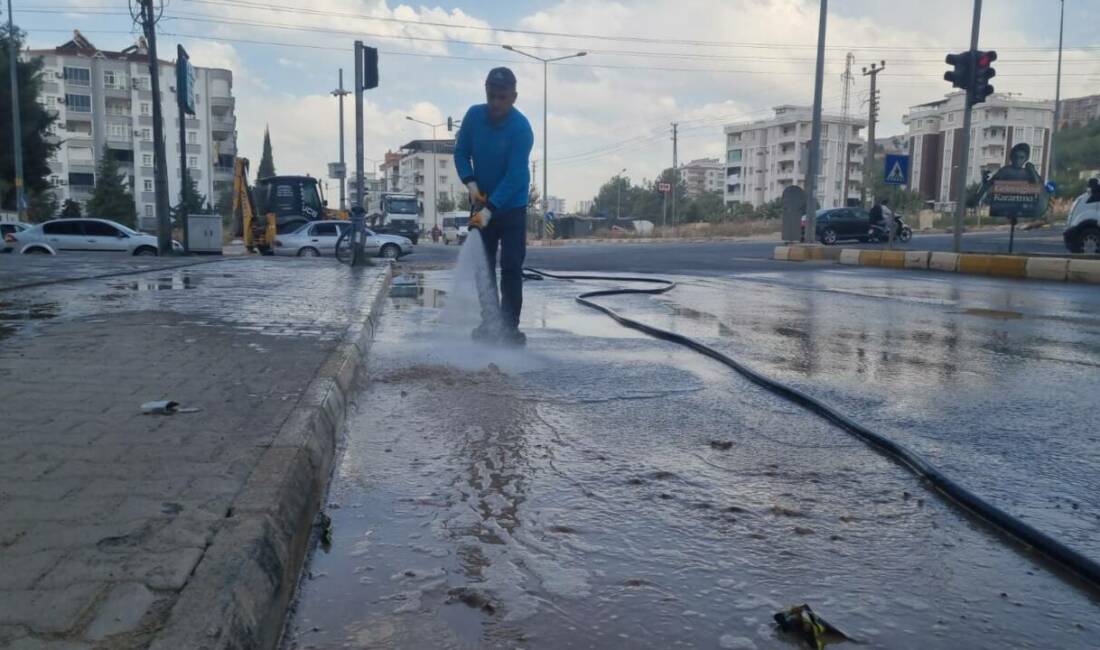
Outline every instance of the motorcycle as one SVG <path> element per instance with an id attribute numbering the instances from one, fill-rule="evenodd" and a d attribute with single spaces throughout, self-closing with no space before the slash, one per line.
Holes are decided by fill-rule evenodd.
<path id="1" fill-rule="evenodd" d="M 898 242 L 905 243 L 911 240 L 912 236 L 912 230 L 910 226 L 906 224 L 900 214 L 893 215 L 894 227 L 894 240 Z M 876 224 L 871 224 L 868 241 L 875 242 L 888 242 L 890 235 L 886 227 Z"/>

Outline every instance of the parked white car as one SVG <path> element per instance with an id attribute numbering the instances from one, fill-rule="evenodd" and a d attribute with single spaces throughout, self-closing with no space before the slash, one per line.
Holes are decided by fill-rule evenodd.
<path id="1" fill-rule="evenodd" d="M 344 220 L 321 220 L 306 224 L 293 232 L 277 235 L 273 251 L 275 255 L 286 256 L 313 257 L 320 256 L 331 257 L 335 255 L 336 242 L 343 232 L 351 227 L 351 222 Z M 390 258 L 397 258 L 413 252 L 413 244 L 410 239 L 399 235 L 378 234 L 366 228 L 365 250 L 367 254 Z"/>
<path id="2" fill-rule="evenodd" d="M 32 228 L 33 224 L 15 221 L 0 221 L 0 252 L 5 253 L 11 253 L 14 249 L 12 245 L 5 242 L 4 237 L 9 234 L 16 234 Z"/>
<path id="3" fill-rule="evenodd" d="M 158 255 L 157 238 L 134 230 L 114 221 L 91 218 L 71 218 L 54 220 L 33 226 L 19 233 L 11 233 L 4 236 L 5 245 L 22 254 L 57 254 L 63 252 L 115 252 L 133 255 Z M 181 244 L 173 242 L 173 249 L 182 250 Z"/>

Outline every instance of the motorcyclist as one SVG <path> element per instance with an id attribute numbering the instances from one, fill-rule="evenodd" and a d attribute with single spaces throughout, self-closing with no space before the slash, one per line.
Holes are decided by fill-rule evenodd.
<path id="1" fill-rule="evenodd" d="M 893 218 L 893 214 L 889 207 L 889 199 L 883 198 L 874 205 L 869 212 L 871 232 L 887 233 L 887 225 Z"/>
<path id="2" fill-rule="evenodd" d="M 1100 202 L 1100 178 L 1095 177 L 1088 180 L 1088 189 L 1089 197 L 1086 201 L 1086 203 L 1095 203 Z"/>

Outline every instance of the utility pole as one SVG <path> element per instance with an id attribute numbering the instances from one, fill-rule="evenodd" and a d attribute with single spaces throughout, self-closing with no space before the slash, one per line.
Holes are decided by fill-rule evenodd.
<path id="1" fill-rule="evenodd" d="M 617 221 L 621 219 L 621 201 L 622 179 L 622 174 L 627 170 L 624 167 L 617 176 L 617 200 L 616 219 Z"/>
<path id="2" fill-rule="evenodd" d="M 853 82 L 852 73 L 852 67 L 855 57 L 850 51 L 846 56 L 846 66 L 844 74 L 842 75 L 843 85 L 842 113 L 843 121 L 841 143 L 842 158 L 844 167 L 843 182 L 843 192 L 842 196 L 843 206 L 847 207 L 848 203 L 850 168 L 850 159 L 848 148 L 850 129 L 848 122 L 850 115 L 850 93 Z"/>
<path id="3" fill-rule="evenodd" d="M 1053 180 L 1055 169 L 1055 156 L 1056 150 L 1054 137 L 1059 127 L 1060 117 L 1060 91 L 1062 71 L 1062 57 L 1064 25 L 1064 12 L 1065 0 L 1061 0 L 1058 58 L 1056 84 L 1056 93 L 1054 113 L 1054 119 L 1050 140 L 1047 169 L 1043 169 L 1048 180 Z"/>
<path id="4" fill-rule="evenodd" d="M 672 180 L 671 221 L 674 229 L 677 224 L 677 206 L 676 193 L 678 182 L 678 122 L 671 123 L 672 131 L 673 154 L 672 171 Z"/>
<path id="5" fill-rule="evenodd" d="M 20 109 L 20 100 L 17 71 L 17 47 L 13 21 L 11 0 L 8 0 L 9 55 L 9 69 L 11 81 L 12 119 L 12 140 L 13 144 L 15 173 L 14 184 L 16 192 L 16 209 L 19 221 L 25 221 L 26 205 L 23 171 L 22 135 Z"/>
<path id="6" fill-rule="evenodd" d="M 158 227 L 158 252 L 161 256 L 172 253 L 171 222 L 169 208 L 167 166 L 163 130 L 163 115 L 161 101 L 159 70 L 159 62 L 156 46 L 156 19 L 154 15 L 153 0 L 141 0 L 141 16 L 148 47 L 148 65 L 150 71 L 153 117 L 154 161 L 154 181 L 156 212 Z"/>
<path id="7" fill-rule="evenodd" d="M 966 183 L 969 159 L 970 135 L 972 119 L 973 92 L 975 85 L 977 62 L 976 57 L 979 35 L 982 0 L 974 0 L 970 50 L 967 54 L 970 58 L 969 73 L 969 81 L 966 92 L 961 142 L 961 150 L 959 154 L 959 167 L 956 171 L 957 192 L 953 242 L 953 251 L 957 253 L 961 252 L 961 242 L 967 190 Z"/>
<path id="8" fill-rule="evenodd" d="M 339 110 L 339 161 L 340 165 L 344 170 L 343 174 L 339 177 L 340 190 L 339 204 L 342 211 L 347 209 L 346 204 L 346 178 L 345 155 L 344 120 L 344 97 L 350 93 L 343 88 L 343 71 L 340 67 L 338 88 L 330 93 L 338 98 Z M 364 188 L 358 187 L 358 192 L 362 193 Z"/>
<path id="9" fill-rule="evenodd" d="M 183 246 L 185 254 L 189 254 L 189 233 L 188 214 L 185 201 L 189 187 L 189 173 L 187 165 L 186 136 L 186 117 L 185 106 L 186 102 L 185 89 L 180 82 L 182 81 L 178 73 L 179 66 L 185 66 L 184 60 L 186 55 L 182 45 L 177 45 L 177 85 L 176 89 L 179 130 L 180 191 L 180 203 L 177 217 L 180 221 L 183 234 Z"/>
<path id="10" fill-rule="evenodd" d="M 867 187 L 871 180 L 874 166 L 875 142 L 875 126 L 878 120 L 878 113 L 879 105 L 877 85 L 877 75 L 885 69 L 885 61 L 881 61 L 879 66 L 872 62 L 869 69 L 864 67 L 862 71 L 864 76 L 870 76 L 871 80 L 870 85 L 869 113 L 868 120 L 868 141 L 865 156 L 863 179 L 861 186 L 861 204 L 866 208 L 867 194 Z M 873 201 L 875 197 L 871 197 Z"/>
<path id="11" fill-rule="evenodd" d="M 816 196 L 817 186 L 817 178 L 820 168 L 822 105 L 827 9 L 828 4 L 827 0 L 821 0 L 819 12 L 819 25 L 815 83 L 810 155 L 808 163 L 806 189 L 806 226 L 803 238 L 808 241 L 813 241 L 816 226 L 817 200 Z"/>

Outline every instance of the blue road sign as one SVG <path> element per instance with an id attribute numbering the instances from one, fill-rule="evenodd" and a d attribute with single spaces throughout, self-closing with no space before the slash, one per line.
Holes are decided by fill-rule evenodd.
<path id="1" fill-rule="evenodd" d="M 909 165 L 910 159 L 908 155 L 893 155 L 889 154 L 885 156 L 884 183 L 892 185 L 908 185 L 909 179 Z"/>
<path id="2" fill-rule="evenodd" d="M 1051 180 L 1046 182 L 1044 187 L 1045 187 L 1046 192 L 1050 194 L 1054 194 L 1057 190 L 1057 186 L 1055 182 Z"/>
<path id="3" fill-rule="evenodd" d="M 545 215 L 545 219 L 548 221 L 552 221 L 555 219 L 555 215 L 553 211 L 548 211 Z"/>

